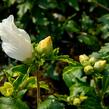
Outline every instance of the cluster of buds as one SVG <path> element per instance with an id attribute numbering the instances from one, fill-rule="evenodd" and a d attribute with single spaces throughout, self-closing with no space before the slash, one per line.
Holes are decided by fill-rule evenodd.
<path id="1" fill-rule="evenodd" d="M 84 55 L 80 55 L 79 58 L 80 63 L 84 66 L 84 71 L 86 75 L 90 75 L 94 73 L 94 71 L 96 71 L 100 72 L 104 69 L 106 64 L 106 60 L 98 60 L 94 57 L 88 57 L 87 55 L 83 54 Z"/>
<path id="2" fill-rule="evenodd" d="M 80 103 L 87 99 L 87 96 L 81 95 L 78 97 L 73 97 L 71 96 L 67 98 L 67 101 L 71 104 L 75 105 L 76 106 L 82 104 Z"/>

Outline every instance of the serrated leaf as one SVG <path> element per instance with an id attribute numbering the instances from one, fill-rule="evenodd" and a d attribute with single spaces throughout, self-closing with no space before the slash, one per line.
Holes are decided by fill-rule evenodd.
<path id="1" fill-rule="evenodd" d="M 78 66 L 80 67 L 76 66 L 78 67 L 69 66 L 65 68 L 63 72 L 63 79 L 68 87 L 71 87 L 76 81 L 75 82 L 76 78 L 81 79 L 82 75 L 82 67 Z"/>

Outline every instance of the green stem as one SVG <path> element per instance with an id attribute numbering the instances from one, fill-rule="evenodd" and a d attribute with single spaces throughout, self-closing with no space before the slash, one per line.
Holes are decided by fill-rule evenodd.
<path id="1" fill-rule="evenodd" d="M 38 71 L 36 72 L 37 80 L 37 109 L 38 109 L 38 107 L 41 101 L 40 96 L 40 85 L 39 81 L 40 83 L 39 76 L 39 68 L 38 66 Z"/>
<path id="2" fill-rule="evenodd" d="M 95 88 L 97 89 L 95 89 L 97 94 L 100 98 L 101 102 L 101 107 L 104 109 L 103 100 L 102 102 L 103 97 L 102 99 L 102 93 L 101 93 L 99 88 L 97 84 L 96 78 L 94 76 L 93 79 L 95 84 Z"/>
<path id="3" fill-rule="evenodd" d="M 109 8 L 108 8 L 102 4 L 97 2 L 98 1 L 94 1 L 95 4 L 100 7 L 108 11 L 109 11 Z"/>
<path id="4" fill-rule="evenodd" d="M 93 79 L 95 84 L 96 92 L 99 96 L 100 94 L 99 88 L 97 84 L 96 79 L 94 76 Z"/>

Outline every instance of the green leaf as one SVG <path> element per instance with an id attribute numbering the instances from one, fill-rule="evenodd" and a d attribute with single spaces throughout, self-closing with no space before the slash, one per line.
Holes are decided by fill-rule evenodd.
<path id="1" fill-rule="evenodd" d="M 40 81 L 40 88 L 42 88 L 46 90 L 50 90 L 49 89 L 48 83 L 47 85 L 44 81 Z"/>
<path id="2" fill-rule="evenodd" d="M 73 85 L 70 87 L 70 96 L 68 97 L 80 97 L 81 95 L 86 96 L 87 96 L 87 100 L 86 98 L 82 103 L 81 101 L 80 109 L 102 109 L 100 103 L 99 97 L 97 96 L 96 95 L 95 89 L 93 87 L 89 87 L 91 86 L 89 85 L 85 82 L 84 82 L 77 80 L 77 82 Z"/>
<path id="3" fill-rule="evenodd" d="M 102 86 L 102 90 L 104 94 L 108 89 L 109 91 L 109 75 L 103 77 Z"/>
<path id="4" fill-rule="evenodd" d="M 68 62 L 66 63 L 70 64 L 75 66 L 80 64 L 76 61 L 74 61 L 71 57 L 70 59 L 68 55 L 58 55 L 60 56 L 56 56 L 56 60 L 59 60 L 63 62 Z"/>
<path id="5" fill-rule="evenodd" d="M 79 11 L 79 7 L 78 2 L 77 0 L 69 0 L 69 3 L 70 1 L 72 5 L 75 9 L 75 10 Z"/>
<path id="6" fill-rule="evenodd" d="M 49 8 L 53 9 L 57 7 L 57 1 L 55 0 L 48 0 L 50 1 L 46 0 L 43 0 L 43 2 L 41 1 L 38 2 L 39 7 L 43 9 L 45 9 Z"/>
<path id="7" fill-rule="evenodd" d="M 94 96 L 87 97 L 89 98 L 87 99 L 80 105 L 80 109 L 103 109 L 101 106 L 100 101 L 97 97 L 96 95 Z"/>
<path id="8" fill-rule="evenodd" d="M 12 5 L 17 1 L 15 0 L 3 0 L 6 6 L 10 7 Z"/>
<path id="9" fill-rule="evenodd" d="M 79 96 L 80 94 L 85 95 L 91 95 L 91 96 L 95 95 L 94 90 L 93 88 L 88 85 L 87 84 L 87 83 L 79 81 L 77 81 L 77 83 L 71 86 L 70 89 L 70 96 Z"/>
<path id="10" fill-rule="evenodd" d="M 102 5 L 104 5 L 104 7 L 108 7 L 109 5 L 108 4 L 109 2 L 106 0 L 95 0 Z"/>
<path id="11" fill-rule="evenodd" d="M 93 28 L 93 20 L 91 20 L 90 16 L 89 16 L 85 14 L 87 13 L 83 12 L 81 21 L 82 29 L 87 30 Z"/>
<path id="12" fill-rule="evenodd" d="M 25 103 L 19 99 L 15 99 L 10 97 L 10 98 L 5 97 L 1 97 L 0 100 L 0 109 L 29 109 L 29 107 L 25 104 L 27 103 Z"/>
<path id="13" fill-rule="evenodd" d="M 13 85 L 16 90 L 18 89 L 20 84 L 23 82 L 23 77 L 25 76 L 21 75 L 19 76 L 13 81 Z"/>
<path id="14" fill-rule="evenodd" d="M 109 26 L 109 14 L 106 14 L 104 15 L 97 20 L 101 22 L 104 24 L 108 24 Z"/>
<path id="15" fill-rule="evenodd" d="M 18 5 L 17 6 L 18 10 L 19 9 L 17 14 L 20 16 L 18 17 L 22 17 L 26 12 L 32 8 L 32 4 L 29 2 L 27 1 Z"/>
<path id="16" fill-rule="evenodd" d="M 78 66 L 74 67 L 73 66 L 69 66 L 65 68 L 63 72 L 63 79 L 68 87 L 70 87 L 75 83 L 77 78 L 80 79 L 81 79 L 82 75 L 82 67 Z"/>
<path id="17" fill-rule="evenodd" d="M 105 47 L 104 45 L 99 51 L 99 54 L 102 59 L 107 59 L 105 60 L 109 61 L 109 49 L 108 49 L 109 47 L 109 43 L 105 43 Z"/>
<path id="18" fill-rule="evenodd" d="M 56 98 L 52 96 L 50 97 L 44 101 L 39 105 L 38 109 L 65 109 L 64 105 L 65 104 L 61 103 L 55 99 Z"/>
<path id="19" fill-rule="evenodd" d="M 69 20 L 65 25 L 64 23 L 64 27 L 67 32 L 79 32 L 79 30 L 78 26 L 73 20 Z"/>
<path id="20" fill-rule="evenodd" d="M 17 98 L 22 98 L 23 96 L 27 91 L 27 89 L 26 89 L 19 91 L 17 94 Z"/>
<path id="21" fill-rule="evenodd" d="M 101 77 L 102 81 L 102 92 L 104 93 L 108 91 L 109 89 L 109 64 L 107 64 L 104 71 L 103 72 L 103 76 Z"/>
<path id="22" fill-rule="evenodd" d="M 32 76 L 27 78 L 23 81 L 21 82 L 23 83 L 19 84 L 19 88 L 21 89 L 25 89 L 34 88 L 36 87 L 36 77 L 32 77 Z"/>
<path id="23" fill-rule="evenodd" d="M 100 57 L 100 59 L 104 59 L 108 61 L 109 63 L 109 43 L 105 43 L 105 45 L 101 47 L 101 49 L 97 52 L 93 52 L 91 55 L 99 59 Z"/>
<path id="24" fill-rule="evenodd" d="M 12 70 L 11 68 L 12 72 L 21 72 L 23 74 L 27 73 L 28 67 L 25 65 L 18 65 L 13 67 L 12 66 Z"/>
<path id="25" fill-rule="evenodd" d="M 78 39 L 80 42 L 90 46 L 95 46 L 95 48 L 98 44 L 97 38 L 95 36 L 85 35 L 81 35 L 77 37 L 79 38 Z"/>

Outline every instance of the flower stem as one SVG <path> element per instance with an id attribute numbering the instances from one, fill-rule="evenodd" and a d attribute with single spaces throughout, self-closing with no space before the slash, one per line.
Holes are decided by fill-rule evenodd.
<path id="1" fill-rule="evenodd" d="M 98 1 L 93 1 L 95 4 L 96 5 L 108 11 L 109 11 L 109 8 L 108 8 L 102 4 L 97 2 Z"/>
<path id="2" fill-rule="evenodd" d="M 40 85 L 39 81 L 40 83 L 39 76 L 39 67 L 37 73 L 36 71 L 37 81 L 37 109 L 38 109 L 38 107 L 41 101 L 40 96 Z"/>

